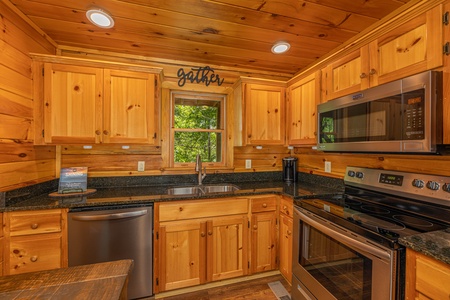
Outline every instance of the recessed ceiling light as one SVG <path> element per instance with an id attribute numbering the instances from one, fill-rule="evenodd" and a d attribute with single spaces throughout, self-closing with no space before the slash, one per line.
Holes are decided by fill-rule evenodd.
<path id="1" fill-rule="evenodd" d="M 95 25 L 102 28 L 112 28 L 114 25 L 114 21 L 112 17 L 107 13 L 104 11 L 100 9 L 91 9 L 86 12 L 86 15 L 90 22 L 91 22 Z"/>
<path id="2" fill-rule="evenodd" d="M 271 50 L 272 52 L 276 54 L 280 54 L 285 52 L 289 50 L 290 46 L 290 44 L 286 42 L 276 42 L 278 43 L 274 44 Z"/>

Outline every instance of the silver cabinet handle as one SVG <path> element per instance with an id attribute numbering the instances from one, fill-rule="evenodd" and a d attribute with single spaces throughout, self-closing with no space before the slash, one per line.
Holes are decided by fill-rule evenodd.
<path id="1" fill-rule="evenodd" d="M 141 216 L 147 214 L 147 210 L 138 210 L 140 211 L 135 211 L 119 213 L 106 214 L 98 215 L 82 215 L 72 216 L 73 220 L 86 221 L 98 221 L 105 220 L 122 219 L 136 217 Z"/>

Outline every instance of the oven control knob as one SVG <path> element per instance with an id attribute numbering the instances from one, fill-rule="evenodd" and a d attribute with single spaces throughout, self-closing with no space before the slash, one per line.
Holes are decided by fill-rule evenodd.
<path id="1" fill-rule="evenodd" d="M 348 172 L 348 176 L 351 177 L 355 177 L 355 171 L 349 170 Z"/>
<path id="2" fill-rule="evenodd" d="M 445 183 L 442 188 L 445 192 L 449 192 L 450 194 L 450 183 Z"/>
<path id="3" fill-rule="evenodd" d="M 432 181 L 428 181 L 426 186 L 427 186 L 428 189 L 433 190 L 439 190 L 440 186 L 438 182 Z"/>
<path id="4" fill-rule="evenodd" d="M 362 172 L 356 172 L 356 177 L 360 179 L 362 179 L 364 177 L 364 173 Z"/>
<path id="5" fill-rule="evenodd" d="M 418 179 L 414 179 L 412 183 L 413 186 L 419 188 L 423 188 L 424 186 L 425 185 L 423 180 Z"/>

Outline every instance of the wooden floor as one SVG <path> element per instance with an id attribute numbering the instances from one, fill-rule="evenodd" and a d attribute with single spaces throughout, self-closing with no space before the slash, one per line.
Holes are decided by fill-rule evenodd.
<path id="1" fill-rule="evenodd" d="M 280 281 L 290 294 L 291 287 L 281 275 L 274 275 L 272 276 L 240 282 L 224 286 L 216 287 L 208 289 L 174 296 L 160 298 L 158 299 L 171 300 L 236 300 L 240 299 L 251 300 L 276 300 L 277 298 L 267 284 L 271 282 Z"/>

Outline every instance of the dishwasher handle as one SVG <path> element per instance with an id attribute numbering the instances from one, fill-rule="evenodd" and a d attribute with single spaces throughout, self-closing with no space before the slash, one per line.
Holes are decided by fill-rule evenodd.
<path id="1" fill-rule="evenodd" d="M 73 220 L 82 221 L 97 221 L 108 220 L 123 219 L 142 216 L 147 214 L 148 210 L 139 210 L 137 211 L 126 212 L 120 213 L 102 214 L 100 215 L 77 215 L 72 217 Z"/>

